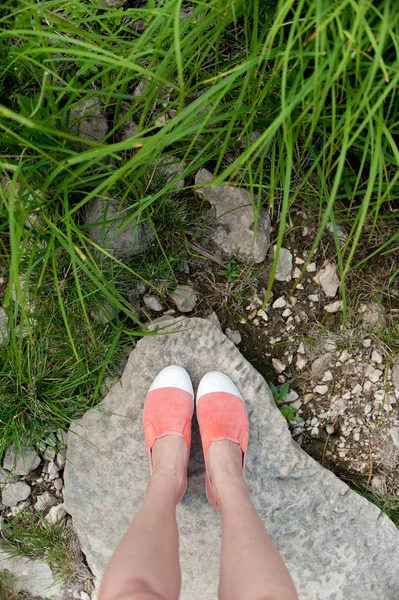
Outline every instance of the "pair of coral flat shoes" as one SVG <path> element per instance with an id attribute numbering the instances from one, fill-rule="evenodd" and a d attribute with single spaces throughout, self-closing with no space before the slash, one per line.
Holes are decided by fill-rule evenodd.
<path id="1" fill-rule="evenodd" d="M 220 372 L 214 371 L 208 373 L 202 378 L 198 387 L 196 398 L 196 408 L 205 460 L 206 472 L 206 488 L 208 499 L 217 511 L 217 504 L 213 495 L 207 464 L 207 453 L 212 442 L 223 440 L 228 440 L 240 445 L 243 455 L 243 473 L 245 468 L 245 455 L 247 450 L 249 435 L 249 423 L 245 404 L 238 390 L 230 378 Z M 150 467 L 152 471 L 152 449 L 157 439 L 161 438 L 167 435 L 175 435 L 183 437 L 189 449 L 191 445 L 191 423 L 194 410 L 194 392 L 191 380 L 186 370 L 182 366 L 172 365 L 163 369 L 154 380 L 147 395 L 144 406 L 143 421 L 144 432 L 147 446 L 149 451 Z"/>

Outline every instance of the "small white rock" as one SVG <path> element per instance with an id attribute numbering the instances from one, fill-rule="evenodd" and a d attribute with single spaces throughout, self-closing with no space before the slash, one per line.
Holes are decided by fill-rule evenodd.
<path id="1" fill-rule="evenodd" d="M 371 373 L 368 374 L 368 378 L 371 382 L 376 383 L 377 383 L 382 375 L 382 371 L 378 369 L 374 369 Z"/>
<path id="2" fill-rule="evenodd" d="M 299 257 L 295 257 L 295 264 L 301 265 L 304 264 L 305 261 Z"/>
<path id="3" fill-rule="evenodd" d="M 284 398 L 284 402 L 290 404 L 295 401 L 299 398 L 298 394 L 293 390 L 289 391 Z"/>
<path id="4" fill-rule="evenodd" d="M 365 340 L 364 338 L 363 345 L 365 348 L 369 348 L 371 346 L 372 342 L 372 340 L 368 338 L 366 338 Z"/>
<path id="5" fill-rule="evenodd" d="M 286 306 L 286 301 L 283 296 L 282 296 L 275 300 L 272 306 L 275 309 L 282 308 Z"/>
<path id="6" fill-rule="evenodd" d="M 49 511 L 45 518 L 47 522 L 51 525 L 55 525 L 57 523 L 67 514 L 63 504 L 57 504 L 59 505 L 52 506 Z"/>
<path id="7" fill-rule="evenodd" d="M 342 310 L 343 308 L 343 304 L 342 300 L 338 300 L 334 302 L 324 306 L 324 310 L 328 313 L 333 314 L 338 312 Z"/>
<path id="8" fill-rule="evenodd" d="M 315 387 L 314 390 L 317 394 L 324 395 L 328 393 L 328 389 L 329 389 L 327 385 L 319 385 Z"/>
<path id="9" fill-rule="evenodd" d="M 372 361 L 378 364 L 381 364 L 383 361 L 383 357 L 380 352 L 376 351 L 378 350 L 373 350 L 371 357 Z"/>
<path id="10" fill-rule="evenodd" d="M 242 339 L 241 335 L 239 331 L 230 329 L 231 328 L 226 328 L 225 333 L 226 337 L 232 342 L 236 345 L 240 344 L 242 340 Z"/>
<path id="11" fill-rule="evenodd" d="M 315 262 L 311 262 L 313 263 L 309 263 L 306 268 L 307 272 L 312 273 L 310 272 L 315 272 L 317 268 Z"/>
<path id="12" fill-rule="evenodd" d="M 362 392 L 362 386 L 358 383 L 357 383 L 352 390 L 352 395 L 357 396 Z"/>
<path id="13" fill-rule="evenodd" d="M 344 350 L 340 355 L 338 360 L 342 363 L 346 362 L 349 358 L 349 354 L 348 350 Z"/>
<path id="14" fill-rule="evenodd" d="M 332 435 L 334 433 L 335 429 L 333 424 L 327 424 L 325 428 L 326 428 L 326 432 L 330 435 Z"/>
<path id="15" fill-rule="evenodd" d="M 282 317 L 286 318 L 291 316 L 292 315 L 292 311 L 288 308 L 284 310 L 282 314 Z"/>
<path id="16" fill-rule="evenodd" d="M 274 358 L 273 357 L 272 362 L 273 367 L 278 374 L 282 373 L 286 368 L 286 364 L 281 361 L 281 360 Z"/>
<path id="17" fill-rule="evenodd" d="M 371 381 L 365 381 L 363 385 L 363 390 L 367 392 L 371 390 L 372 385 Z"/>
<path id="18" fill-rule="evenodd" d="M 298 370 L 303 370 L 305 367 L 307 363 L 307 361 L 303 356 L 299 355 L 297 358 L 296 362 L 296 366 Z"/>
<path id="19" fill-rule="evenodd" d="M 319 300 L 319 295 L 315 294 L 310 294 L 308 297 L 309 300 L 313 302 L 318 302 Z"/>
<path id="20" fill-rule="evenodd" d="M 296 267 L 293 272 L 293 277 L 294 279 L 298 279 L 299 278 L 301 274 L 301 270 L 297 267 Z"/>
<path id="21" fill-rule="evenodd" d="M 328 382 L 333 380 L 333 376 L 331 371 L 329 370 L 327 370 L 324 374 L 323 378 L 322 379 L 323 382 Z"/>
<path id="22" fill-rule="evenodd" d="M 267 313 L 263 310 L 261 309 L 257 311 L 257 316 L 258 316 L 264 320 L 266 322 L 268 321 L 268 317 Z"/>

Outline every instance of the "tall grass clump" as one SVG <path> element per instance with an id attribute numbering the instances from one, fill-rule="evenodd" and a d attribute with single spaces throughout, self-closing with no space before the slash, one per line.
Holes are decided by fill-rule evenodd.
<path id="1" fill-rule="evenodd" d="M 152 280 L 159 265 L 172 283 L 181 258 L 187 255 L 192 229 L 186 223 L 193 204 L 200 202 L 191 192 L 193 176 L 201 166 L 212 170 L 217 184 L 229 180 L 250 190 L 255 217 L 266 206 L 276 225 L 276 243 L 280 247 L 292 207 L 312 207 L 320 225 L 312 249 L 316 247 L 328 222 L 333 226 L 341 282 L 358 262 L 356 248 L 366 235 L 370 248 L 369 256 L 398 248 L 398 234 L 389 235 L 378 248 L 373 237 L 378 222 L 394 218 L 398 199 L 399 13 L 390 0 L 273 1 L 233 0 L 128 2 L 117 10 L 93 1 L 62 1 L 6 0 L 0 7 L 0 124 L 1 135 L 0 238 L 4 286 L 4 306 L 9 319 L 8 338 L 0 353 L 0 391 L 9 400 L 0 409 L 0 421 L 10 441 L 67 422 L 94 401 L 107 365 L 119 355 L 123 341 L 134 341 L 139 325 L 125 294 L 124 281 Z M 153 246 L 145 256 L 124 260 L 94 243 L 84 221 L 85 208 L 94 197 L 116 194 L 128 217 L 147 224 L 153 231 Z M 75 107 L 89 99 L 100 101 L 109 129 L 102 142 L 81 140 L 71 123 Z M 186 189 L 175 194 L 175 179 L 163 181 L 156 170 L 159 159 L 184 161 Z M 112 321 L 104 327 L 92 316 L 95 307 L 105 304 L 115 311 Z M 137 123 L 137 134 L 121 142 L 120 130 L 130 117 Z M 336 225 L 344 222 L 349 234 L 341 248 Z M 61 385 L 61 402 L 50 401 Z M 179 218 L 167 216 L 179 203 Z"/>

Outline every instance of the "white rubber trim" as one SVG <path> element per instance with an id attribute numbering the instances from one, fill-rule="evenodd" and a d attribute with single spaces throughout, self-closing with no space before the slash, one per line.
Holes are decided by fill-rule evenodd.
<path id="1" fill-rule="evenodd" d="M 172 387 L 184 390 L 194 396 L 194 392 L 191 380 L 189 374 L 183 367 L 176 365 L 170 365 L 161 371 L 154 380 L 149 390 L 152 391 L 162 388 Z"/>
<path id="2" fill-rule="evenodd" d="M 243 398 L 235 385 L 229 377 L 223 373 L 217 371 L 213 371 L 206 374 L 201 380 L 198 387 L 196 400 L 198 404 L 199 399 L 208 393 L 223 392 L 238 396 L 242 401 Z"/>

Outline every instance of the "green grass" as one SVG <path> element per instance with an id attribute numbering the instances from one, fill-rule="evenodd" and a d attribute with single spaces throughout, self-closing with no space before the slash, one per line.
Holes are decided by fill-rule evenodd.
<path id="1" fill-rule="evenodd" d="M 72 525 L 64 520 L 55 526 L 50 526 L 43 517 L 33 512 L 28 512 L 8 518 L 3 524 L 3 536 L 6 541 L 4 548 L 11 556 L 18 555 L 47 562 L 56 578 L 61 581 L 67 582 L 73 580 L 81 584 L 83 589 L 84 584 L 89 580 L 89 572 L 83 561 Z"/>
<path id="2" fill-rule="evenodd" d="M 202 201 L 193 194 L 193 176 L 201 166 L 213 171 L 217 183 L 229 181 L 250 190 L 256 219 L 261 207 L 269 209 L 276 230 L 276 244 L 281 247 L 292 208 L 308 207 L 317 217 L 319 227 L 313 248 L 318 245 L 327 222 L 332 222 L 344 302 L 346 298 L 345 280 L 355 265 L 359 268 L 378 252 L 389 253 L 398 248 L 398 233 L 394 231 L 376 246 L 376 226 L 395 217 L 399 189 L 398 150 L 399 14 L 392 2 L 363 0 L 299 1 L 220 0 L 192 1 L 193 13 L 184 20 L 178 16 L 183 3 L 171 0 L 143 3 L 128 1 L 123 9 L 105 8 L 94 2 L 6 0 L 0 8 L 0 247 L 7 286 L 3 303 L 9 318 L 9 341 L 0 349 L 1 436 L 0 453 L 9 442 L 38 439 L 96 403 L 103 378 L 119 362 L 125 344 L 133 344 L 142 329 L 128 301 L 128 290 L 140 280 L 165 292 L 177 282 L 180 265 L 194 254 L 190 244 L 202 230 Z M 153 245 L 145 255 L 123 261 L 92 242 L 82 215 L 90 199 L 106 193 L 118 199 L 128 219 L 146 222 L 155 235 Z M 68 129 L 72 109 L 88 98 L 98 98 L 107 117 L 108 132 L 101 143 L 80 140 L 75 129 Z M 175 180 L 167 181 L 155 163 L 166 156 L 185 163 L 186 190 L 174 192 Z M 134 117 L 139 132 L 127 141 L 120 141 L 121 118 Z M 114 319 L 104 327 L 95 312 L 110 305 Z M 335 225 L 343 224 L 350 235 L 341 249 Z M 365 235 L 370 249 L 359 256 L 356 251 Z M 140 81 L 147 86 L 142 96 L 133 96 Z M 136 31 L 139 20 L 147 26 L 141 34 Z M 160 125 L 155 122 L 162 115 L 168 118 Z"/>

